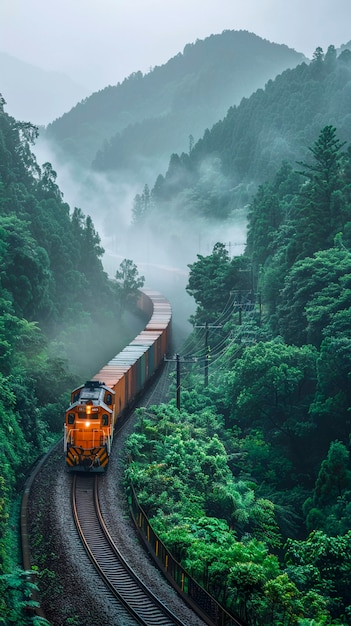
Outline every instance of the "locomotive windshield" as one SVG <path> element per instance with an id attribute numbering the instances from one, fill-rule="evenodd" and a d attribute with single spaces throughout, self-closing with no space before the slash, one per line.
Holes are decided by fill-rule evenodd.
<path id="1" fill-rule="evenodd" d="M 98 401 L 99 399 L 100 394 L 100 390 L 92 390 L 94 391 L 84 389 L 81 394 L 80 399 L 83 403 L 83 401 L 88 402 L 89 400 L 92 401 Z"/>

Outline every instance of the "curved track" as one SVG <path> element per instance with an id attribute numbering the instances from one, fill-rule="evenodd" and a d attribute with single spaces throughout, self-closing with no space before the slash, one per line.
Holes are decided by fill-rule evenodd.
<path id="1" fill-rule="evenodd" d="M 140 624 L 144 626 L 186 626 L 169 609 L 149 591 L 138 577 L 132 571 L 114 544 L 106 527 L 100 510 L 98 492 L 98 476 L 74 475 L 72 485 L 72 504 L 74 519 L 79 533 L 85 548 L 98 572 L 113 593 L 136 620 Z"/>

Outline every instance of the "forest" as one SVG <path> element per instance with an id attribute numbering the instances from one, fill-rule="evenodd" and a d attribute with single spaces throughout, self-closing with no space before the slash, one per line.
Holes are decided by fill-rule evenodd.
<path id="1" fill-rule="evenodd" d="M 190 268 L 187 290 L 194 297 L 197 308 L 192 320 L 194 329 L 184 348 L 184 362 L 196 356 L 196 365 L 183 364 L 181 409 L 172 398 L 168 405 L 141 410 L 137 431 L 129 437 L 128 450 L 133 461 L 126 471 L 126 484 L 131 480 L 156 532 L 180 562 L 225 608 L 251 625 L 351 624 L 350 586 L 351 576 L 351 481 L 350 446 L 351 296 L 350 281 L 351 259 L 351 146 L 340 140 L 335 127 L 329 125 L 322 128 L 305 162 L 281 164 L 272 181 L 261 184 L 250 205 L 245 255 L 231 258 L 225 245 L 219 241 L 208 256 L 199 255 Z"/>
<path id="2" fill-rule="evenodd" d="M 111 85 L 83 100 L 61 117 L 49 124 L 45 131 L 45 138 L 68 159 L 99 171 L 115 171 L 120 169 L 125 176 L 128 171 L 134 175 L 146 165 L 153 170 L 162 162 L 166 167 L 171 151 L 182 151 L 188 148 L 190 134 L 196 139 L 201 137 L 205 128 L 210 127 L 226 114 L 229 107 L 254 91 L 288 67 L 294 67 L 306 59 L 303 55 L 285 46 L 272 43 L 246 31 L 234 31 L 229 30 L 185 46 L 183 52 L 176 55 L 163 65 L 150 68 L 149 73 L 135 72 L 118 85 Z"/>
<path id="3" fill-rule="evenodd" d="M 33 623 L 23 610 L 31 604 L 30 595 L 31 583 L 18 565 L 21 559 L 18 546 L 19 504 L 25 478 L 34 462 L 56 441 L 61 438 L 64 412 L 69 403 L 70 391 L 104 364 L 115 347 L 115 353 L 124 347 L 126 338 L 135 336 L 134 329 L 123 314 L 126 298 L 132 295 L 136 284 L 140 283 L 131 260 L 126 259 L 116 271 L 116 278 L 123 274 L 125 280 L 109 281 L 102 264 L 103 248 L 91 218 L 76 207 L 72 209 L 64 202 L 62 193 L 56 183 L 57 176 L 50 163 L 39 166 L 31 148 L 37 136 L 37 128 L 30 123 L 19 122 L 5 112 L 5 100 L 1 96 L 0 105 L 0 442 L 0 624 L 17 625 Z M 115 346 L 111 346 L 111 336 L 115 338 Z"/>
<path id="4" fill-rule="evenodd" d="M 228 609 L 250 625 L 298 626 L 351 625 L 351 529 L 350 402 L 351 316 L 351 138 L 349 129 L 351 52 L 344 50 L 338 58 L 332 45 L 325 54 L 318 48 L 311 63 L 286 72 L 231 110 L 186 153 L 172 155 L 168 172 L 134 201 L 134 225 L 179 210 L 225 221 L 231 219 L 242 202 L 247 209 L 247 241 L 244 254 L 231 257 L 225 242 L 217 241 L 209 255 L 198 254 L 189 267 L 187 290 L 197 306 L 191 320 L 194 329 L 182 349 L 181 402 L 179 409 L 173 396 L 167 404 L 141 410 L 136 430 L 128 439 L 128 455 L 132 460 L 125 472 L 126 489 L 131 479 L 154 528 L 182 565 Z M 39 131 L 30 123 L 19 122 L 6 113 L 4 98 L 0 106 L 0 442 L 0 624 L 30 624 L 23 610 L 28 604 L 28 581 L 17 565 L 16 515 L 23 482 L 31 463 L 59 437 L 69 391 L 106 361 L 109 346 L 103 342 L 107 328 L 123 341 L 129 334 L 123 311 L 126 291 L 108 278 L 102 264 L 103 248 L 91 218 L 78 207 L 68 207 L 56 182 L 57 175 L 50 163 L 39 166 L 31 149 Z M 209 158 L 218 165 L 217 185 L 202 176 L 200 164 Z M 134 273 L 133 261 L 125 261 Z"/>
<path id="5" fill-rule="evenodd" d="M 243 98 L 239 105 L 231 106 L 224 118 L 205 131 L 201 139 L 194 144 L 189 151 L 171 155 L 167 172 L 158 176 L 152 188 L 152 204 L 149 211 L 152 217 L 151 209 L 157 216 L 169 206 L 171 211 L 184 210 L 185 215 L 196 214 L 205 219 L 216 218 L 222 220 L 232 216 L 235 210 L 250 203 L 259 184 L 272 179 L 283 161 L 294 162 L 307 159 L 308 150 L 324 126 L 331 124 L 336 127 L 342 140 L 351 141 L 350 118 L 351 94 L 350 90 L 351 70 L 351 52 L 347 47 L 339 55 L 332 44 L 325 54 L 321 48 L 317 48 L 310 63 L 303 63 L 292 69 L 287 69 L 273 80 L 268 80 L 264 89 L 258 89 L 248 98 Z"/>

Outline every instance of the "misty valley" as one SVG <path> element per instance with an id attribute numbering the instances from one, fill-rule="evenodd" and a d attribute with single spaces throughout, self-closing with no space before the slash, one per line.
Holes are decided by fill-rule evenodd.
<path id="1" fill-rule="evenodd" d="M 67 593 L 71 614 L 66 613 L 59 593 L 68 588 L 43 529 L 36 537 L 35 587 L 46 617 L 32 613 L 32 581 L 23 570 L 18 537 L 19 502 L 32 464 L 62 438 L 63 421 L 72 393 L 143 332 L 147 316 L 137 308 L 141 289 L 160 291 L 172 307 L 172 348 L 167 348 L 169 399 L 140 410 L 125 443 L 124 458 L 119 460 L 127 495 L 130 483 L 154 532 L 184 571 L 221 607 L 233 624 L 289 626 L 351 625 L 351 465 L 350 460 L 351 334 L 351 46 L 316 48 L 312 58 L 244 31 L 229 30 L 185 46 L 183 52 L 145 74 L 138 72 L 80 100 L 44 126 L 15 118 L 3 92 L 0 101 L 0 388 L 0 620 L 1 624 L 87 624 L 87 611 Z M 77 407 L 67 414 L 68 425 L 80 413 Z"/>

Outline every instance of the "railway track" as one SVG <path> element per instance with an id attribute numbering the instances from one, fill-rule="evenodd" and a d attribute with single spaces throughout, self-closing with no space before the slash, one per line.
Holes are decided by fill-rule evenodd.
<path id="1" fill-rule="evenodd" d="M 94 476 L 90 474 L 76 475 L 81 484 L 76 502 L 81 501 L 81 496 L 89 492 L 88 519 L 81 526 L 87 536 L 92 533 L 94 545 L 90 549 L 91 555 L 83 544 L 72 513 L 71 499 L 67 495 L 71 492 L 74 476 L 64 471 L 61 449 L 62 439 L 41 461 L 26 488 L 22 504 L 22 540 L 25 569 L 29 570 L 32 564 L 43 558 L 42 537 L 48 537 L 44 547 L 45 559 L 45 567 L 56 574 L 54 585 L 41 581 L 38 600 L 43 607 L 35 610 L 36 615 L 46 618 L 56 626 L 68 623 L 66 619 L 80 619 L 80 623 L 89 623 L 133 626 L 138 624 L 163 625 L 201 626 L 205 623 L 189 609 L 164 580 L 161 574 L 150 565 L 143 549 L 132 537 L 135 530 L 129 516 L 129 509 L 123 504 L 125 499 L 121 480 L 124 439 L 133 426 L 126 417 L 116 433 L 112 455 L 113 467 L 108 474 L 97 478 L 101 493 L 97 498 L 103 508 L 105 523 L 95 525 L 96 516 L 94 500 Z M 153 601 L 141 599 L 142 613 L 128 606 L 128 593 L 132 595 L 133 603 L 137 593 L 126 578 L 127 595 L 116 592 L 113 578 L 119 570 L 110 544 L 102 549 L 103 526 L 107 524 L 113 536 L 112 542 L 118 545 L 119 552 L 126 555 L 130 566 L 137 574 L 134 579 L 142 579 L 162 601 L 158 601 L 158 610 L 152 607 Z M 142 397 L 142 402 L 144 406 L 164 401 L 168 388 L 167 366 Z M 100 550 L 111 555 L 110 566 L 107 562 L 103 577 L 91 564 L 92 557 L 100 564 Z M 63 588 L 63 596 L 67 601 L 62 601 L 62 590 L 56 597 L 57 588 Z M 172 609 L 164 616 L 165 603 Z M 77 512 L 82 519 L 81 507 L 77 504 Z M 78 582 L 80 591 L 72 594 L 72 589 L 77 589 Z M 109 571 L 109 567 L 112 571 L 112 582 Z M 125 574 L 117 574 L 122 579 Z"/>
<path id="2" fill-rule="evenodd" d="M 88 554 L 96 569 L 114 595 L 124 606 L 136 621 L 143 626 L 186 626 L 150 591 L 130 568 L 114 543 L 107 529 L 102 516 L 99 503 L 98 488 L 99 481 L 98 477 L 90 475 L 74 475 L 72 483 L 72 506 L 74 519 L 81 539 Z"/>

